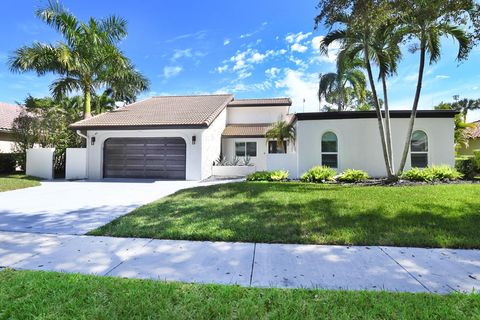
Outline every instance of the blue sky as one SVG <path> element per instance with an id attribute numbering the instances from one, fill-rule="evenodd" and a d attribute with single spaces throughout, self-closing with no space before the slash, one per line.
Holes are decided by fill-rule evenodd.
<path id="1" fill-rule="evenodd" d="M 81 20 L 92 16 L 100 18 L 113 14 L 126 18 L 129 24 L 129 35 L 121 44 L 122 49 L 151 81 L 151 90 L 141 96 L 172 94 L 233 93 L 238 98 L 290 96 L 294 103 L 292 111 L 318 111 L 316 95 L 318 74 L 335 70 L 335 49 L 331 50 L 329 56 L 320 56 L 317 48 L 321 38 L 326 32 L 322 29 L 313 31 L 316 0 L 293 1 L 289 0 L 236 1 L 214 0 L 192 1 L 181 0 L 171 1 L 131 1 L 127 0 L 83 1 L 70 0 L 61 2 Z M 53 42 L 60 40 L 58 35 L 34 16 L 34 10 L 46 2 L 37 0 L 19 0 L 2 2 L 2 12 L 9 12 L 0 21 L 0 101 L 13 103 L 22 100 L 29 94 L 36 96 L 48 96 L 48 87 L 54 76 L 38 77 L 34 74 L 11 74 L 6 65 L 7 58 L 17 47 L 30 44 L 34 41 Z M 452 40 L 444 39 L 443 44 L 443 54 L 440 62 L 427 68 L 421 104 L 421 109 L 428 109 L 441 101 L 451 101 L 453 95 L 480 99 L 480 49 L 474 49 L 469 60 L 459 65 L 455 62 L 456 47 Z M 391 102 L 393 109 L 411 109 L 419 56 L 405 50 L 398 76 L 390 80 Z M 480 119 L 480 112 L 470 114 L 470 120 Z"/>

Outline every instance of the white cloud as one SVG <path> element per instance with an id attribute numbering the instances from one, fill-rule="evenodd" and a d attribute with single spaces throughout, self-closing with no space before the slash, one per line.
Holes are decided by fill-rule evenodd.
<path id="1" fill-rule="evenodd" d="M 179 74 L 183 69 L 181 66 L 165 66 L 163 70 L 163 74 L 164 78 L 168 79 L 175 76 Z"/>
<path id="2" fill-rule="evenodd" d="M 437 76 L 434 78 L 438 79 L 447 79 L 451 77 L 447 75 L 436 75 Z"/>
<path id="3" fill-rule="evenodd" d="M 284 94 L 292 99 L 292 105 L 291 110 L 292 112 L 313 111 L 318 111 L 319 105 L 317 94 L 318 84 L 318 74 L 305 74 L 299 70 L 286 69 L 284 78 L 275 82 L 276 88 L 284 88 Z"/>
<path id="4" fill-rule="evenodd" d="M 186 49 L 182 49 L 184 50 L 179 49 L 175 49 L 174 52 L 173 56 L 171 57 L 171 61 L 175 62 L 176 61 L 181 58 L 188 58 L 192 57 L 192 49 L 190 48 Z"/>
<path id="5" fill-rule="evenodd" d="M 406 82 L 410 82 L 415 81 L 418 79 L 418 75 L 417 73 L 414 73 L 410 74 L 404 77 L 404 79 Z"/>
<path id="6" fill-rule="evenodd" d="M 255 52 L 249 59 L 248 61 L 254 63 L 258 63 L 263 61 L 267 56 L 266 54 L 262 54 L 257 52 Z"/>
<path id="7" fill-rule="evenodd" d="M 168 42 L 173 42 L 186 39 L 193 38 L 197 40 L 202 40 L 206 37 L 207 31 L 205 30 L 201 30 L 193 33 L 183 34 L 173 38 L 167 40 L 164 42 L 170 43 Z"/>
<path id="8" fill-rule="evenodd" d="M 477 90 L 480 88 L 478 86 L 474 86 L 473 88 L 472 86 L 472 90 Z"/>
<path id="9" fill-rule="evenodd" d="M 281 70 L 279 68 L 275 67 L 272 67 L 266 70 L 265 71 L 266 76 L 270 78 L 274 78 L 277 77 Z"/>
<path id="10" fill-rule="evenodd" d="M 295 43 L 291 46 L 291 50 L 295 52 L 299 52 L 301 53 L 305 52 L 308 48 L 305 46 L 298 43 Z"/>
<path id="11" fill-rule="evenodd" d="M 295 43 L 299 43 L 310 36 L 312 33 L 310 32 L 306 33 L 300 32 L 295 34 L 291 33 L 286 36 L 285 39 L 289 44 Z"/>
<path id="12" fill-rule="evenodd" d="M 229 43 L 230 45 L 231 40 L 229 39 L 225 39 L 223 43 L 224 46 L 228 45 Z"/>
<path id="13" fill-rule="evenodd" d="M 228 66 L 226 63 L 225 65 L 217 67 L 215 70 L 219 73 L 222 73 L 228 70 Z"/>
<path id="14" fill-rule="evenodd" d="M 241 34 L 240 37 L 242 39 L 248 38 L 253 36 L 261 31 L 263 31 L 268 24 L 267 22 L 263 22 L 260 27 L 253 31 L 249 33 Z"/>

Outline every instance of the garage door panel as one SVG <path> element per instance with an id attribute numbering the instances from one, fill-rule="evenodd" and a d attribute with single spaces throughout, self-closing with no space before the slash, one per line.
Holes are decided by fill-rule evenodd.
<path id="1" fill-rule="evenodd" d="M 105 141 L 104 150 L 104 177 L 133 178 L 148 178 L 171 179 L 185 179 L 186 155 L 186 146 L 185 141 L 181 138 L 112 138 Z"/>

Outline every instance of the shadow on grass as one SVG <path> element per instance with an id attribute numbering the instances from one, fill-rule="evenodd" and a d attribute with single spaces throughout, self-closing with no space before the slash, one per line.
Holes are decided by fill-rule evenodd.
<path id="1" fill-rule="evenodd" d="M 422 202 L 418 198 L 391 208 L 392 199 L 378 200 L 373 203 L 367 194 L 364 200 L 349 200 L 348 187 L 338 186 L 321 187 L 307 184 L 278 184 L 268 185 L 256 183 L 245 185 L 237 184 L 212 186 L 183 190 L 164 200 L 147 205 L 91 233 L 98 235 L 124 236 L 170 239 L 238 241 L 246 242 L 369 245 L 382 245 L 427 247 L 480 248 L 480 236 L 478 230 L 480 223 L 479 202 L 472 199 L 453 205 L 447 202 Z M 331 192 L 347 192 L 342 196 L 331 196 Z"/>

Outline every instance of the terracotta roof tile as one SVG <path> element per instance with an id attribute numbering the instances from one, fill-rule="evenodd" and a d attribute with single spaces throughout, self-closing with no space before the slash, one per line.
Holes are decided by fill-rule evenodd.
<path id="1" fill-rule="evenodd" d="M 266 133 L 272 124 L 270 123 L 259 123 L 257 124 L 231 124 L 227 125 L 222 134 L 223 137 L 264 137 Z"/>
<path id="2" fill-rule="evenodd" d="M 101 128 L 99 129 L 134 127 L 166 127 L 170 126 L 201 127 L 208 127 L 234 97 L 228 94 L 223 95 L 172 96 L 165 96 L 153 97 L 131 104 L 119 109 L 98 115 L 88 119 L 82 120 L 71 125 L 70 129 L 86 129 Z"/>
<path id="3" fill-rule="evenodd" d="M 475 123 L 474 121 L 475 127 L 470 128 L 466 129 L 470 131 L 469 134 L 472 139 L 480 139 L 480 121 L 476 121 Z"/>
<path id="4" fill-rule="evenodd" d="M 15 118 L 17 118 L 24 109 L 24 107 L 18 105 L 14 105 L 0 102 L 0 131 L 10 131 L 12 128 L 13 122 Z"/>
<path id="5" fill-rule="evenodd" d="M 238 107 L 243 106 L 247 107 L 262 106 L 290 106 L 292 105 L 292 101 L 288 98 L 268 98 L 266 99 L 242 99 L 234 100 L 227 105 L 230 107 Z"/>

